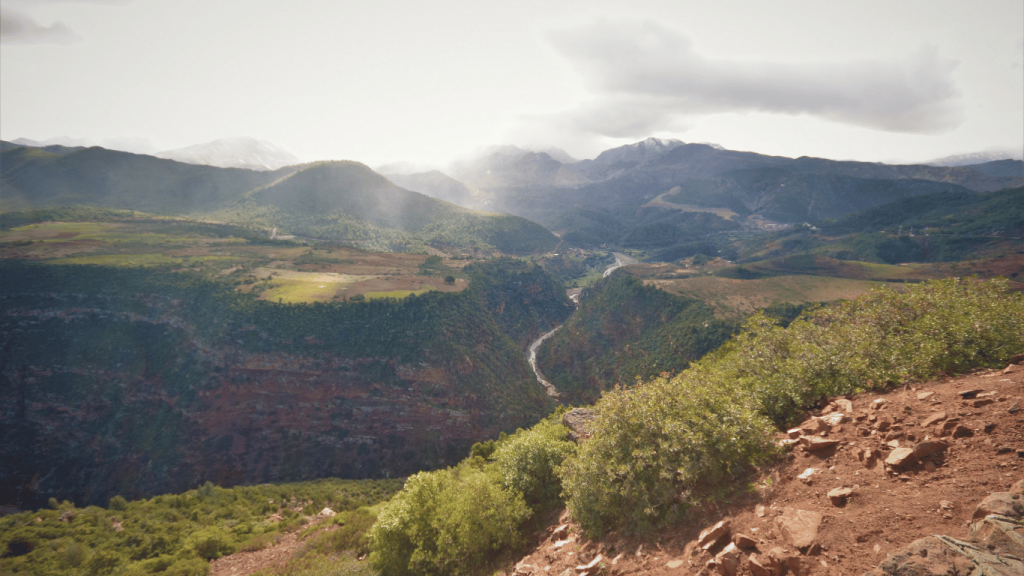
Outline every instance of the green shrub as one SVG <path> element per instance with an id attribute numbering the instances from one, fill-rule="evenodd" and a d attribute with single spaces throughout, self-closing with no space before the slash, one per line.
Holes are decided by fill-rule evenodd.
<path id="1" fill-rule="evenodd" d="M 560 504 L 561 484 L 556 471 L 567 456 L 575 451 L 576 444 L 566 440 L 566 429 L 557 420 L 557 416 L 543 421 L 529 430 L 515 434 L 502 444 L 494 453 L 495 459 L 503 487 L 511 492 L 521 494 L 528 505 L 534 510 L 554 506 Z"/>
<path id="2" fill-rule="evenodd" d="M 187 547 L 191 548 L 200 557 L 207 560 L 218 558 L 225 555 L 233 553 L 236 549 L 231 537 L 227 534 L 216 529 L 207 529 L 195 532 L 189 539 Z"/>
<path id="3" fill-rule="evenodd" d="M 127 503 L 126 499 L 119 495 L 117 495 L 109 499 L 108 508 L 112 510 L 122 511 L 127 507 Z"/>
<path id="4" fill-rule="evenodd" d="M 595 407 L 599 415 L 593 425 L 593 435 L 581 445 L 577 453 L 566 460 L 561 472 L 564 489 L 572 515 L 587 532 L 596 533 L 621 524 L 630 532 L 643 533 L 660 523 L 679 519 L 694 498 L 706 495 L 770 455 L 772 428 L 769 421 L 760 415 L 748 396 L 708 383 L 694 383 L 684 388 L 678 378 L 668 379 L 663 377 L 629 388 L 617 388 L 605 394 Z"/>
<path id="5" fill-rule="evenodd" d="M 772 422 L 781 427 L 795 420 L 804 409 L 823 398 L 922 379 L 940 373 L 951 374 L 983 366 L 1002 366 L 1011 355 L 1024 351 L 1024 294 L 1010 292 L 1004 280 L 949 279 L 921 284 L 901 291 L 881 287 L 853 301 L 811 311 L 783 329 L 761 313 L 750 318 L 741 333 L 721 348 L 671 379 L 662 377 L 629 389 L 615 388 L 598 402 L 592 437 L 566 459 L 560 472 L 569 508 L 586 531 L 597 533 L 617 525 L 633 532 L 645 532 L 660 523 L 678 518 L 694 499 L 712 497 L 731 480 L 772 455 Z"/>
<path id="6" fill-rule="evenodd" d="M 409 478 L 404 489 L 382 508 L 378 520 L 370 530 L 368 535 L 373 552 L 370 558 L 374 567 L 386 575 L 417 574 L 464 574 L 486 562 L 494 551 L 519 543 L 519 525 L 531 514 L 521 495 L 504 489 L 490 470 L 464 465 L 457 468 L 417 474 Z"/>

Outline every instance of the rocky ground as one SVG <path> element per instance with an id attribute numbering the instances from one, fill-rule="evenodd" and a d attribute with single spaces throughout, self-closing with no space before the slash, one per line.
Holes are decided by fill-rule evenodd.
<path id="1" fill-rule="evenodd" d="M 620 575 L 779 576 L 860 575 L 878 568 L 876 574 L 955 575 L 971 573 L 978 565 L 964 545 L 982 554 L 989 548 L 1004 555 L 986 574 L 1023 574 L 1024 530 L 1022 501 L 1024 454 L 1024 365 L 1011 364 L 1006 370 L 991 370 L 904 387 L 885 394 L 864 394 L 837 399 L 810 414 L 802 426 L 780 435 L 779 442 L 787 446 L 788 454 L 775 466 L 764 471 L 756 489 L 725 504 L 709 505 L 693 511 L 691 522 L 667 529 L 644 541 L 610 535 L 600 540 L 586 540 L 566 515 L 538 536 L 535 549 L 506 571 L 505 575 Z M 991 523 L 972 522 L 992 511 L 1018 515 L 1000 534 Z M 946 540 L 931 538 L 934 534 L 952 537 Z M 1015 542 L 1021 552 L 1006 548 Z"/>

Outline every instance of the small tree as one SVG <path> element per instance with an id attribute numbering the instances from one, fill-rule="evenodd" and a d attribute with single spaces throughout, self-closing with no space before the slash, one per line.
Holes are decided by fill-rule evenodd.
<path id="1" fill-rule="evenodd" d="M 444 278 L 444 282 L 447 284 L 453 284 L 455 283 L 455 279 L 453 276 L 449 275 Z"/>

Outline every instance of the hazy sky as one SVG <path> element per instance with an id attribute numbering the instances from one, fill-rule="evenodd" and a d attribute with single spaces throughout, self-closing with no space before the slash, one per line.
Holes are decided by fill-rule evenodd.
<path id="1" fill-rule="evenodd" d="M 990 149 L 1024 151 L 1024 3 L 1019 0 L 646 1 L 470 0 L 435 1 L 341 0 L 3 0 L 0 36 L 0 139 L 70 136 L 128 149 L 170 149 L 241 134 L 267 139 L 303 159 L 353 159 L 373 165 L 397 160 L 439 165 L 484 145 L 557 146 L 580 158 L 653 135 L 778 155 L 907 162 Z"/>

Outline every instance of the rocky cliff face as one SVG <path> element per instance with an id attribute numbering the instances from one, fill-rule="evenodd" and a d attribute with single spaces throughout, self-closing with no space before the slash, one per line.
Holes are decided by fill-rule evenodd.
<path id="1" fill-rule="evenodd" d="M 557 285 L 545 273 L 511 271 L 483 287 L 454 297 L 439 297 L 424 304 L 364 305 L 358 323 L 345 315 L 323 323 L 335 336 L 315 327 L 286 328 L 283 320 L 303 312 L 273 309 L 280 331 L 259 318 L 250 325 L 239 321 L 238 313 L 197 314 L 197 308 L 217 306 L 151 294 L 98 295 L 7 291 L 0 295 L 0 332 L 4 361 L 0 414 L 0 456 L 6 464 L 0 472 L 0 501 L 23 508 L 40 507 L 52 496 L 81 504 L 102 503 L 117 493 L 129 498 L 188 489 L 209 480 L 223 486 L 332 476 L 352 478 L 399 476 L 459 461 L 472 443 L 534 422 L 553 408 L 529 369 L 518 340 L 563 319 L 571 309 Z M 373 356 L 362 343 L 370 337 L 394 343 Z M 440 320 L 417 323 L 410 317 L 429 313 Z M 322 309 L 321 317 L 343 309 Z M 503 331 L 517 328 L 514 340 Z"/>

